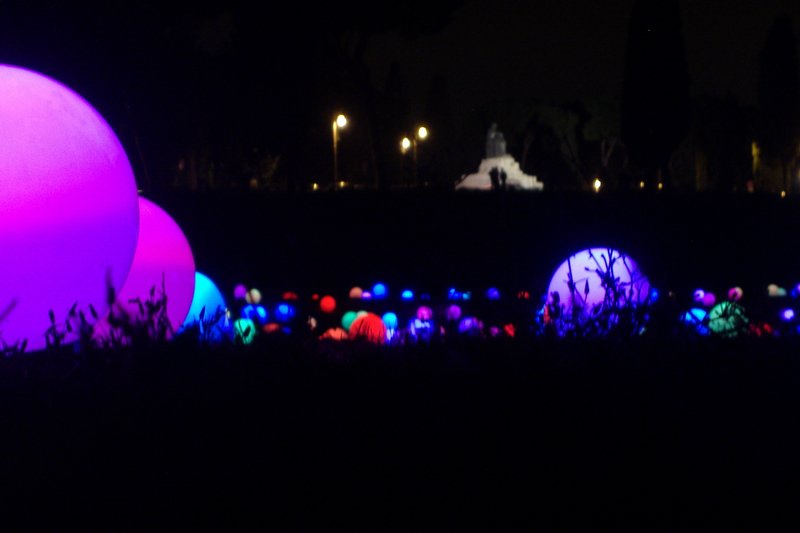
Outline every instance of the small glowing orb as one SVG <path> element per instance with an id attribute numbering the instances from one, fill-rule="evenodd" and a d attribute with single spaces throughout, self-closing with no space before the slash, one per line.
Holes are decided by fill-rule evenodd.
<path id="1" fill-rule="evenodd" d="M 478 318 L 474 317 L 464 317 L 459 323 L 458 330 L 460 334 L 470 336 L 478 336 L 482 335 L 483 329 L 483 323 Z"/>
<path id="2" fill-rule="evenodd" d="M 238 284 L 234 287 L 233 296 L 234 294 L 234 299 L 239 300 L 246 300 L 248 292 L 247 287 L 243 284 Z"/>
<path id="3" fill-rule="evenodd" d="M 781 319 L 787 322 L 792 321 L 795 317 L 795 313 L 793 309 L 787 308 L 782 311 L 780 317 L 781 315 Z"/>
<path id="4" fill-rule="evenodd" d="M 710 332 L 706 325 L 706 321 L 708 314 L 704 309 L 698 308 L 692 308 L 681 317 L 681 322 L 692 329 L 696 333 L 704 336 L 709 334 Z"/>
<path id="5" fill-rule="evenodd" d="M 259 290 L 255 288 L 248 290 L 245 296 L 245 299 L 248 304 L 258 304 L 261 302 L 262 296 Z"/>
<path id="6" fill-rule="evenodd" d="M 591 248 L 571 256 L 558 267 L 552 277 L 547 293 L 551 298 L 554 293 L 558 294 L 559 301 L 568 312 L 575 306 L 590 312 L 597 306 L 616 300 L 617 305 L 638 305 L 646 302 L 650 292 L 649 282 L 632 258 L 616 250 L 605 248 Z"/>
<path id="7" fill-rule="evenodd" d="M 703 305 L 710 308 L 714 306 L 716 302 L 716 298 L 714 294 L 710 292 L 706 292 L 702 300 Z"/>
<path id="8" fill-rule="evenodd" d="M 392 312 L 387 312 L 381 317 L 387 329 L 396 329 L 398 326 L 398 318 L 396 314 Z"/>
<path id="9" fill-rule="evenodd" d="M 703 299 L 705 298 L 705 291 L 701 289 L 696 289 L 693 294 L 693 301 L 696 303 L 703 303 Z"/>
<path id="10" fill-rule="evenodd" d="M 728 299 L 731 301 L 737 302 L 741 300 L 743 296 L 743 290 L 739 286 L 731 288 L 728 292 Z"/>
<path id="11" fill-rule="evenodd" d="M 487 299 L 495 301 L 500 299 L 500 293 L 498 289 L 493 287 L 487 290 L 486 295 Z"/>
<path id="12" fill-rule="evenodd" d="M 266 309 L 260 305 L 249 304 L 242 308 L 242 313 L 241 311 L 242 318 L 246 318 L 263 325 L 267 323 L 268 315 Z"/>
<path id="13" fill-rule="evenodd" d="M 596 178 L 593 183 L 593 187 L 595 191 L 595 192 L 599 192 L 601 188 L 602 184 L 601 180 L 598 178 Z"/>
<path id="14" fill-rule="evenodd" d="M 428 321 L 432 320 L 433 316 L 433 312 L 431 308 L 427 306 L 421 306 L 417 309 L 416 316 L 419 320 Z"/>
<path id="15" fill-rule="evenodd" d="M 650 303 L 657 303 L 660 298 L 660 292 L 659 290 L 655 288 L 651 288 L 649 296 L 649 299 Z"/>
<path id="16" fill-rule="evenodd" d="M 334 312 L 336 308 L 336 301 L 331 295 L 325 295 L 320 300 L 320 310 L 324 313 L 329 314 Z"/>
<path id="17" fill-rule="evenodd" d="M 223 295 L 211 279 L 199 272 L 195 272 L 195 287 L 192 301 L 185 321 L 182 327 L 188 327 L 197 322 L 201 324 L 205 321 L 211 321 L 214 316 L 222 315 L 220 320 L 224 320 L 224 313 L 226 309 L 226 304 Z M 204 319 L 199 318 L 202 312 Z"/>
<path id="18" fill-rule="evenodd" d="M 359 339 L 364 340 L 373 344 L 384 344 L 386 340 L 386 327 L 381 317 L 373 313 L 367 313 L 357 317 L 352 323 L 349 329 L 349 337 L 352 339 Z"/>
<path id="19" fill-rule="evenodd" d="M 461 308 L 457 305 L 454 304 L 449 306 L 446 312 L 447 320 L 450 321 L 457 321 L 461 318 L 462 312 Z"/>
<path id="20" fill-rule="evenodd" d="M 277 306 L 275 311 L 277 319 L 282 322 L 286 322 L 292 319 L 295 315 L 295 307 L 287 303 L 282 303 Z"/>
<path id="21" fill-rule="evenodd" d="M 144 198 L 139 198 L 140 223 L 138 240 L 133 263 L 123 286 L 118 295 L 116 303 L 134 317 L 139 317 L 138 305 L 129 301 L 139 298 L 143 302 L 150 299 L 151 290 L 155 288 L 155 297 L 159 298 L 162 293 L 162 285 L 167 298 L 167 317 L 175 332 L 186 319 L 192 302 L 195 286 L 195 265 L 190 245 L 177 223 L 164 211 L 154 203 Z"/>
<path id="22" fill-rule="evenodd" d="M 718 304 L 711 309 L 708 315 L 709 320 L 708 325 L 709 329 L 716 334 L 725 337 L 735 337 L 746 328 L 749 321 L 746 316 L 744 308 L 736 303 L 726 301 Z"/>
<path id="23" fill-rule="evenodd" d="M 352 299 L 361 299 L 363 292 L 361 288 L 356 286 L 356 287 L 351 288 L 349 292 L 349 297 Z"/>
<path id="24" fill-rule="evenodd" d="M 90 304 L 100 313 L 106 312 L 107 281 L 116 291 L 121 287 L 130 268 L 136 247 L 138 226 L 137 185 L 126 153 L 111 128 L 94 108 L 69 88 L 43 75 L 18 67 L 0 64 L 0 224 L 0 338 L 10 345 L 27 338 L 29 350 L 44 349 L 50 309 L 61 321 L 76 302 L 84 309 Z"/>
<path id="25" fill-rule="evenodd" d="M 402 291 L 401 295 L 401 299 L 406 301 L 410 301 L 414 299 L 414 295 L 413 291 L 412 291 L 408 289 Z"/>
<path id="26" fill-rule="evenodd" d="M 287 301 L 297 301 L 299 298 L 298 294 L 292 291 L 285 291 L 282 296 L 282 300 Z"/>
<path id="27" fill-rule="evenodd" d="M 353 322 L 357 317 L 357 313 L 354 311 L 346 311 L 342 317 L 341 322 L 342 327 L 346 330 L 350 330 L 349 329 Z"/>
<path id="28" fill-rule="evenodd" d="M 362 300 L 372 300 L 373 296 L 369 291 L 363 291 L 361 297 Z"/>
<path id="29" fill-rule="evenodd" d="M 256 333 L 256 327 L 253 321 L 245 318 L 235 320 L 234 325 L 235 339 L 244 344 L 250 344 L 254 340 Z"/>
<path id="30" fill-rule="evenodd" d="M 376 283 L 372 289 L 372 294 L 375 299 L 384 299 L 387 295 L 387 289 L 384 283 Z"/>

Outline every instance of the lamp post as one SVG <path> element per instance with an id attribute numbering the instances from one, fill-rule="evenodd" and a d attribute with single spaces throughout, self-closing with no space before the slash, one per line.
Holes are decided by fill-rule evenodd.
<path id="1" fill-rule="evenodd" d="M 412 152 L 412 168 L 414 183 L 415 187 L 419 185 L 418 180 L 418 141 L 424 141 L 428 136 L 428 131 L 425 126 L 421 126 L 416 129 L 415 135 L 411 138 L 405 136 L 401 141 L 401 151 L 404 155 L 410 151 Z"/>
<path id="2" fill-rule="evenodd" d="M 333 179 L 333 188 L 335 188 L 339 180 L 338 171 L 338 152 L 339 130 L 343 128 L 347 125 L 347 119 L 343 114 L 339 114 L 332 123 L 333 145 L 333 160 L 334 164 Z"/>

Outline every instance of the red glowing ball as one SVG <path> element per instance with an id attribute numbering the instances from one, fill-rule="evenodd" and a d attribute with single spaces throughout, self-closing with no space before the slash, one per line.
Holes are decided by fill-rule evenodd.
<path id="1" fill-rule="evenodd" d="M 333 313 L 336 308 L 336 301 L 331 295 L 327 295 L 322 297 L 320 301 L 320 308 L 323 313 Z"/>

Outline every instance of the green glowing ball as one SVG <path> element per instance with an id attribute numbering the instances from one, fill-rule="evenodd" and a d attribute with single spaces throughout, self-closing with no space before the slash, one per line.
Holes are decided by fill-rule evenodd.
<path id="1" fill-rule="evenodd" d="M 734 302 L 725 301 L 715 305 L 710 311 L 708 315 L 709 320 L 708 325 L 709 329 L 715 334 L 723 337 L 730 338 L 736 337 L 740 333 L 745 330 L 749 322 L 745 314 L 745 309 L 740 305 Z"/>

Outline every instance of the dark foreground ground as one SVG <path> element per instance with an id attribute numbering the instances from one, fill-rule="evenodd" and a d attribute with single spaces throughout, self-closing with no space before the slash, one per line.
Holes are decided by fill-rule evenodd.
<path id="1" fill-rule="evenodd" d="M 727 342 L 644 339 L 595 343 L 539 340 L 483 342 L 381 349 L 349 344 L 307 344 L 299 339 L 264 338 L 249 348 L 204 350 L 178 345 L 137 354 L 38 354 L 0 359 L 0 478 L 5 494 L 0 502 L 7 525 L 20 518 L 33 530 L 248 530 L 271 529 L 414 530 L 508 529 L 649 531 L 658 530 L 771 530 L 797 527 L 800 384 L 800 344 L 796 341 L 755 339 Z"/>

